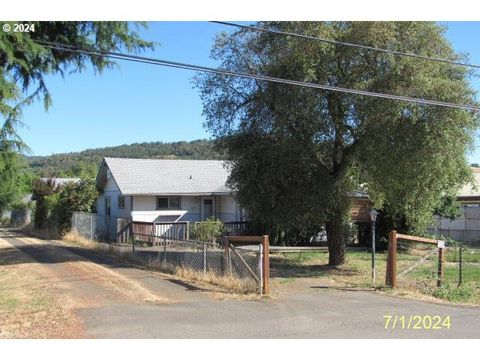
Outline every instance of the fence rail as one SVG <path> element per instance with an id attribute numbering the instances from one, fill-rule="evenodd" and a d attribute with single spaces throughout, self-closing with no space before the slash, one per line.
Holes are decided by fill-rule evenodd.
<path id="1" fill-rule="evenodd" d="M 250 229 L 249 228 L 250 222 L 244 221 L 235 221 L 233 222 L 224 222 L 225 231 L 226 235 L 233 236 L 237 236 L 248 235 Z"/>
<path id="2" fill-rule="evenodd" d="M 386 284 L 392 287 L 410 288 L 429 293 L 435 293 L 438 288 L 447 287 L 459 288 L 465 285 L 474 289 L 473 291 L 480 291 L 480 250 L 462 245 L 445 246 L 445 242 L 441 240 L 424 238 L 401 234 L 391 231 L 389 239 L 386 276 Z M 397 253 L 397 248 L 407 245 L 404 250 Z"/>

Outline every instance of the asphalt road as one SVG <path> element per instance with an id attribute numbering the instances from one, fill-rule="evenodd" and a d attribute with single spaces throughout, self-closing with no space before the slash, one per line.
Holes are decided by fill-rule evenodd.
<path id="1" fill-rule="evenodd" d="M 219 299 L 207 290 L 176 280 L 164 275 L 131 267 L 113 259 L 85 249 L 66 247 L 60 242 L 39 240 L 0 230 L 0 237 L 11 244 L 16 250 L 28 255 L 30 259 L 49 269 L 52 274 L 52 281 L 68 281 L 75 279 L 68 287 L 73 299 L 78 298 L 83 305 L 72 310 L 82 320 L 85 338 L 318 338 L 480 338 L 480 308 L 434 304 L 425 302 L 394 297 L 367 291 L 337 290 L 323 287 L 321 281 L 284 293 L 280 292 L 276 298 L 251 301 Z M 395 329 L 385 329 L 385 315 L 409 316 L 450 316 L 450 329 L 403 329 L 399 320 Z M 82 264 L 80 271 L 78 263 Z"/>

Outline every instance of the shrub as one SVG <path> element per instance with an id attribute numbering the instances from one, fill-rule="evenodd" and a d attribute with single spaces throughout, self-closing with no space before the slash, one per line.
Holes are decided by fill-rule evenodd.
<path id="1" fill-rule="evenodd" d="M 78 211 L 88 212 L 92 211 L 98 194 L 93 180 L 83 180 L 78 183 L 68 183 L 62 187 L 60 193 L 55 195 L 59 197 L 54 202 L 53 209 L 53 213 L 58 222 L 58 229 L 61 235 L 65 234 L 70 230 L 71 226 L 70 222 L 73 212 Z"/>
<path id="2" fill-rule="evenodd" d="M 50 216 L 53 209 L 53 203 L 55 198 L 51 196 L 59 192 L 59 190 L 54 180 L 53 179 L 49 179 L 45 181 L 41 179 L 36 179 L 33 183 L 33 194 L 32 198 L 36 201 L 36 205 L 34 215 L 34 223 L 36 229 L 44 229 L 47 225 L 49 216 Z"/>
<path id="3" fill-rule="evenodd" d="M 224 224 L 219 220 L 214 218 L 210 218 L 206 220 L 195 224 L 193 232 L 193 238 L 200 241 L 213 242 L 217 239 L 223 234 L 224 228 Z"/>

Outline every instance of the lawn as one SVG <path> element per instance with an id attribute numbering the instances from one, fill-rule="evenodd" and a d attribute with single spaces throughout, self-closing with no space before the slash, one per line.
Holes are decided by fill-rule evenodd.
<path id="1" fill-rule="evenodd" d="M 385 287 L 386 257 L 386 252 L 376 253 L 376 276 L 375 287 L 379 290 L 400 295 L 424 298 L 440 299 L 452 302 L 472 304 L 480 304 L 480 251 L 476 249 L 465 249 L 463 253 L 463 274 L 462 285 L 458 286 L 459 277 L 458 264 L 458 249 L 448 249 L 445 254 L 444 273 L 444 280 L 442 288 L 437 288 L 437 275 L 438 263 L 437 250 L 430 246 L 401 249 L 397 254 L 397 275 L 398 289 L 394 291 Z M 320 278 L 327 279 L 342 287 L 365 288 L 372 288 L 371 271 L 371 253 L 367 251 L 361 251 L 349 249 L 346 255 L 346 263 L 337 267 L 328 267 L 328 253 L 324 251 L 315 251 L 295 253 L 289 253 L 271 256 L 272 277 L 279 279 L 279 283 L 289 283 L 289 279 L 302 278 Z"/>

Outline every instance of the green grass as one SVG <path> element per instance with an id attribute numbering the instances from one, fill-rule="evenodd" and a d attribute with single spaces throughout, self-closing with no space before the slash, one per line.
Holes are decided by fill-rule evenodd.
<path id="1" fill-rule="evenodd" d="M 465 303 L 474 302 L 479 295 L 478 287 L 476 287 L 470 284 L 466 284 L 459 287 L 451 286 L 449 283 L 443 286 L 436 289 L 433 293 L 434 296 L 438 298 L 457 303 Z"/>
<path id="2" fill-rule="evenodd" d="M 462 261 L 466 263 L 480 263 L 480 251 L 479 249 L 475 249 L 465 248 L 462 253 Z M 458 262 L 459 260 L 459 252 L 456 248 L 451 250 L 447 250 L 445 256 L 445 261 L 448 262 Z"/>
<path id="3" fill-rule="evenodd" d="M 19 302 L 20 301 L 16 298 L 4 293 L 0 293 L 0 312 L 4 311 L 5 312 L 9 313 L 13 312 L 17 309 Z"/>
<path id="4" fill-rule="evenodd" d="M 432 251 L 433 247 L 413 247 L 407 251 L 398 251 L 397 256 L 397 275 L 415 264 L 415 267 L 402 276 L 398 276 L 398 293 L 403 293 L 409 296 L 426 295 L 453 302 L 464 303 L 480 304 L 480 252 L 475 249 L 465 249 L 463 259 L 463 285 L 458 288 L 458 264 L 452 250 L 446 252 L 444 267 L 444 287 L 437 288 L 438 257 L 435 252 L 430 254 L 423 263 L 418 264 L 418 260 Z M 345 264 L 335 267 L 328 266 L 328 252 L 311 252 L 289 253 L 270 257 L 274 276 L 284 279 L 300 277 L 318 277 L 327 278 L 341 285 L 360 287 L 371 287 L 371 252 L 364 251 L 347 250 Z M 387 253 L 376 253 L 376 266 L 377 280 L 375 287 L 380 289 L 384 287 Z"/>

